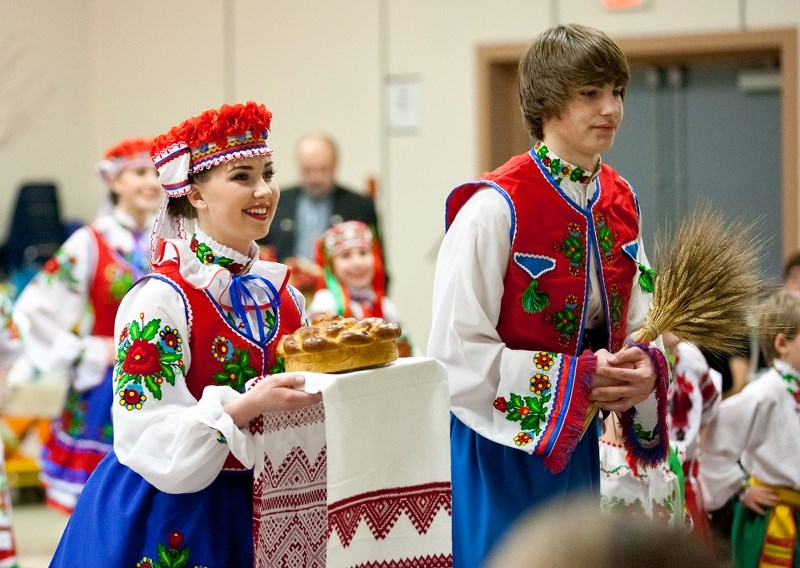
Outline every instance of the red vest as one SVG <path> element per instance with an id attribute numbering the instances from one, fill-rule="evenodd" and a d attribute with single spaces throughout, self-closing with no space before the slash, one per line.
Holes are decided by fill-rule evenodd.
<path id="1" fill-rule="evenodd" d="M 93 279 L 89 287 L 89 296 L 94 312 L 94 322 L 92 330 L 92 335 L 103 336 L 114 336 L 114 324 L 116 314 L 123 297 L 135 282 L 133 267 L 117 253 L 108 246 L 103 238 L 94 228 L 90 227 L 89 231 L 94 239 L 97 257 Z"/>
<path id="2" fill-rule="evenodd" d="M 454 189 L 447 199 L 446 226 L 450 226 L 461 207 L 482 186 L 490 186 L 504 196 L 511 210 L 511 250 L 504 280 L 504 288 L 497 330 L 502 340 L 511 349 L 543 350 L 578 355 L 578 342 L 586 326 L 584 307 L 587 298 L 589 254 L 596 255 L 611 352 L 622 348 L 626 333 L 626 319 L 631 290 L 638 269 L 636 240 L 639 232 L 639 212 L 637 198 L 627 182 L 608 166 L 603 164 L 597 180 L 597 192 L 584 211 L 563 193 L 542 163 L 529 152 L 515 157 L 495 171 L 484 175 L 481 180 L 464 184 Z"/>
<path id="3" fill-rule="evenodd" d="M 259 343 L 230 325 L 219 307 L 204 290 L 200 290 L 187 283 L 180 274 L 177 261 L 173 260 L 162 263 L 153 269 L 158 278 L 169 281 L 181 291 L 190 319 L 189 347 L 192 358 L 191 366 L 185 376 L 186 385 L 193 396 L 199 400 L 205 387 L 211 385 L 227 385 L 241 392 L 245 389 L 241 380 L 272 373 L 276 362 L 275 349 L 281 336 L 295 332 L 301 325 L 301 313 L 299 307 L 285 283 L 279 288 L 280 304 L 275 314 L 276 323 L 264 344 Z M 230 454 L 224 467 L 228 469 L 241 469 L 244 467 Z M 251 368 L 243 377 L 241 369 L 247 367 Z"/>

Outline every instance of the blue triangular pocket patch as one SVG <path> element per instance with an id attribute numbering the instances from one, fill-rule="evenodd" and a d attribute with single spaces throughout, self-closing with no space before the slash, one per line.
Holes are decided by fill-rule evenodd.
<path id="1" fill-rule="evenodd" d="M 628 256 L 635 262 L 638 262 L 638 255 L 639 245 L 637 241 L 633 241 L 621 246 L 623 252 Z"/>
<path id="2" fill-rule="evenodd" d="M 514 262 L 530 275 L 531 279 L 536 279 L 545 273 L 555 268 L 556 262 L 554 258 L 538 255 L 534 255 L 522 253 L 514 253 Z"/>

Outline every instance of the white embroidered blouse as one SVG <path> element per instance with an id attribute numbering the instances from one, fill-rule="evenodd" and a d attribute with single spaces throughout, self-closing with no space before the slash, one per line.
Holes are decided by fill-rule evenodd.
<path id="1" fill-rule="evenodd" d="M 192 364 L 192 354 L 188 347 L 192 327 L 204 324 L 188 317 L 182 296 L 169 283 L 156 278 L 148 278 L 137 285 L 126 295 L 118 312 L 115 327 L 117 334 L 134 321 L 149 322 L 156 320 L 163 331 L 169 325 L 170 332 L 183 340 L 181 364 L 172 363 L 175 385 L 162 384 L 160 400 L 150 396 L 141 402 L 141 408 L 129 409 L 126 404 L 114 404 L 113 413 L 115 433 L 114 448 L 120 462 L 131 468 L 160 490 L 172 493 L 195 492 L 208 486 L 220 473 L 229 451 L 245 466 L 252 467 L 254 463 L 253 437 L 247 429 L 239 430 L 222 406 L 241 394 L 227 386 L 207 386 L 199 401 L 190 392 L 184 379 Z M 192 286 L 205 290 L 224 312 L 224 316 L 238 326 L 244 325 L 243 321 L 225 307 L 231 306 L 230 297 L 231 272 L 220 265 L 202 263 L 186 241 L 168 241 L 163 258 L 178 258 L 180 274 Z M 258 260 L 258 247 L 254 242 L 247 257 L 216 242 L 201 231 L 197 231 L 196 237 L 214 256 L 233 260 L 244 267 L 240 274 L 263 277 L 279 289 L 286 279 L 287 267 L 281 264 Z M 254 310 L 247 310 L 250 327 L 254 330 L 264 319 L 259 320 Z M 298 291 L 289 289 L 300 311 L 304 314 L 304 299 Z M 270 303 L 263 290 L 253 288 L 260 306 Z M 118 363 L 115 376 L 121 371 Z"/>

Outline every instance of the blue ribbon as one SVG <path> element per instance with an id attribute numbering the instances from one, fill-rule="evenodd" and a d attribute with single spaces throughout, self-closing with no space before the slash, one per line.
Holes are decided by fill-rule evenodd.
<path id="1" fill-rule="evenodd" d="M 149 271 L 149 243 L 143 240 L 144 235 L 142 231 L 134 231 L 131 232 L 134 239 L 134 247 L 130 254 L 130 264 L 132 265 L 134 274 L 134 281 L 138 281 L 141 277 Z"/>
<path id="2" fill-rule="evenodd" d="M 251 274 L 241 276 L 237 275 L 232 276 L 229 288 L 231 305 L 234 315 L 243 322 L 247 335 L 255 340 L 256 339 L 247 316 L 247 306 L 252 307 L 256 315 L 258 326 L 258 343 L 264 345 L 268 339 L 265 329 L 265 323 L 261 308 L 254 293 L 249 288 L 253 286 L 266 292 L 269 299 L 269 306 L 276 312 L 281 303 L 280 297 L 276 288 L 265 278 Z"/>

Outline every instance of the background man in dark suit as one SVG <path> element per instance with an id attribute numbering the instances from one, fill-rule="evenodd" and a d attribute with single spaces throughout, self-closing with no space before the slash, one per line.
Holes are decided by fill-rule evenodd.
<path id="1" fill-rule="evenodd" d="M 338 154 L 336 144 L 330 136 L 318 132 L 303 137 L 297 144 L 297 158 L 301 176 L 300 185 L 282 189 L 276 215 L 269 233 L 259 244 L 271 248 L 278 262 L 286 262 L 287 258 L 314 260 L 315 242 L 326 229 L 339 222 L 351 220 L 359 220 L 370 226 L 379 240 L 378 221 L 373 200 L 337 184 L 335 178 Z"/>

